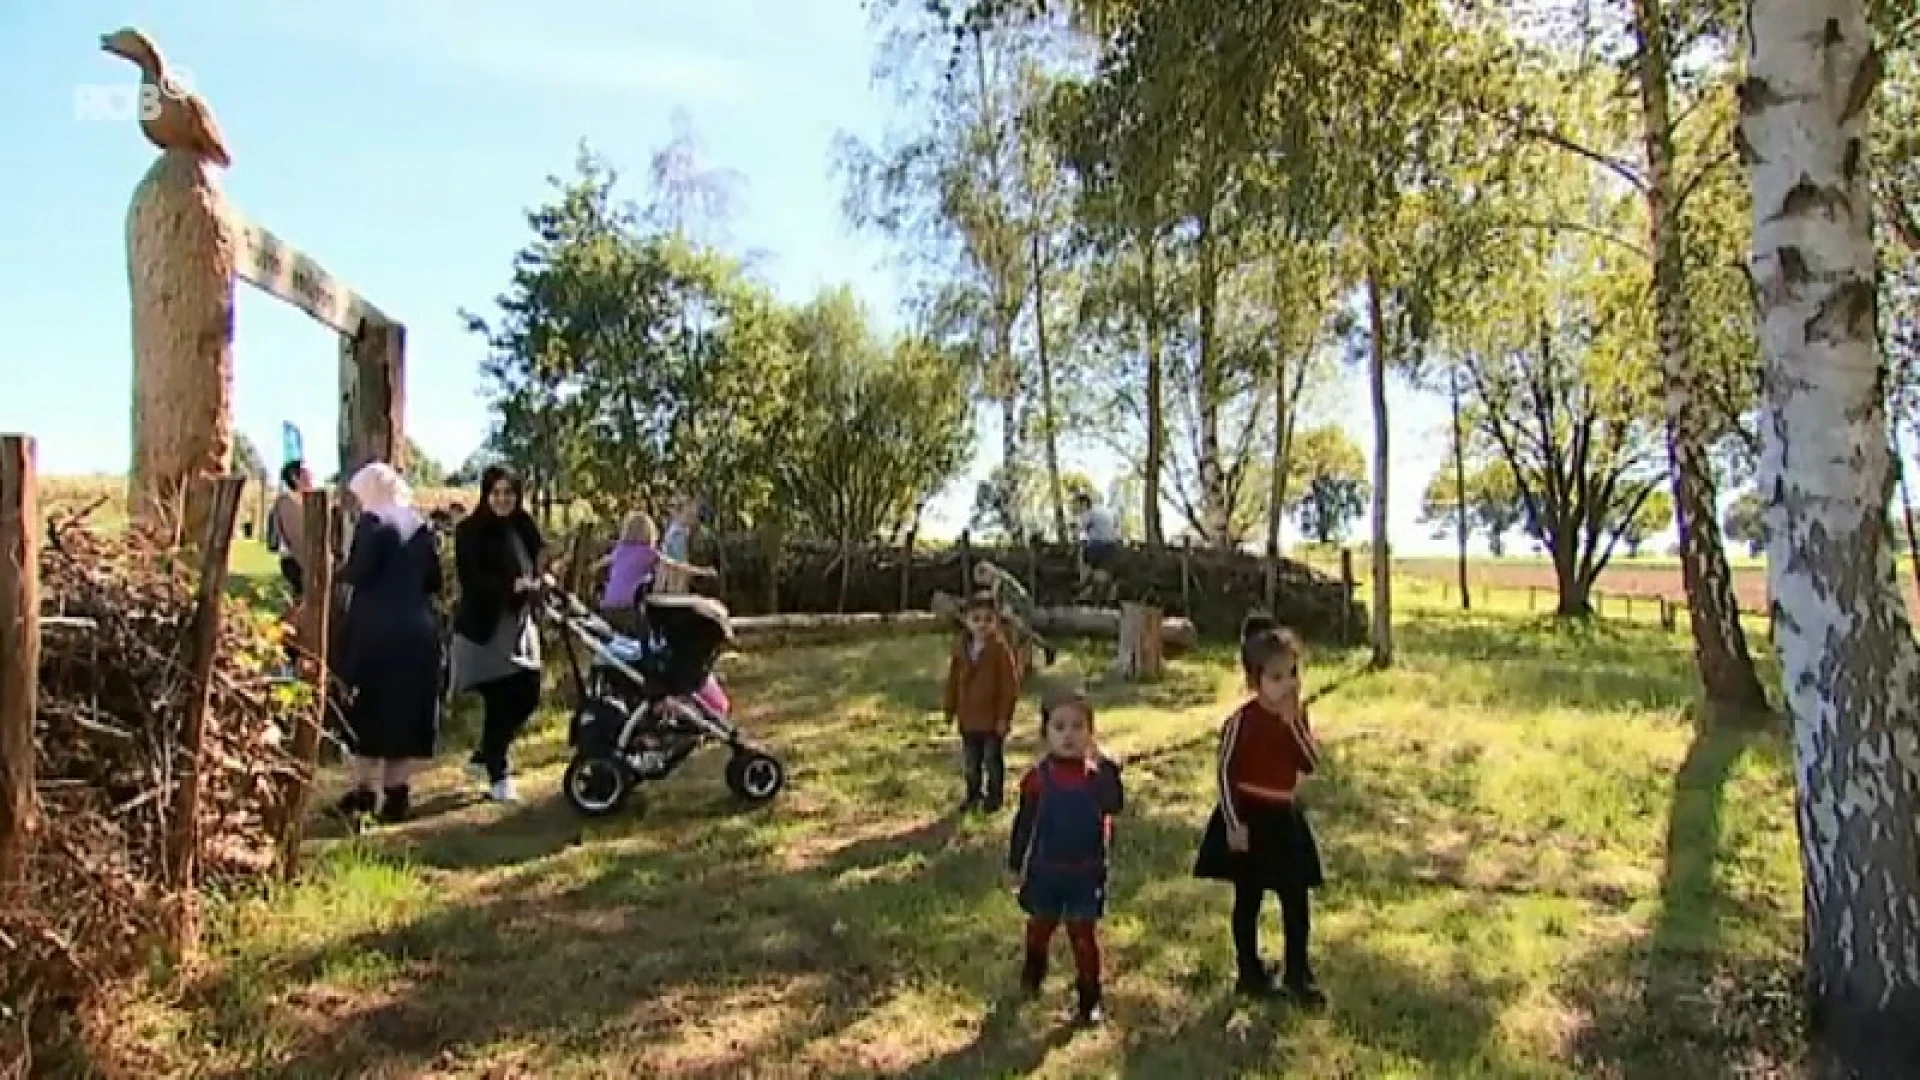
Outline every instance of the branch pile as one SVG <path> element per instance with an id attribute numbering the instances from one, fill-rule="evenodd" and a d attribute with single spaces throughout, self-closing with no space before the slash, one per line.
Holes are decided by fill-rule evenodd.
<path id="1" fill-rule="evenodd" d="M 85 1014 L 98 993 L 138 969 L 180 898 L 170 894 L 163 870 L 173 793 L 182 768 L 181 727 L 192 692 L 187 630 L 193 618 L 195 573 L 171 553 L 133 538 L 105 537 L 70 524 L 53 533 L 40 561 L 43 626 L 36 738 L 40 822 L 23 895 L 0 897 L 0 1075 L 21 1034 L 37 1045 L 57 1034 L 40 1026 L 64 1014 Z M 269 680 L 279 647 L 272 621 L 238 603 L 228 603 L 205 735 L 199 857 L 201 882 L 215 884 L 256 876 L 271 867 L 275 853 L 264 822 L 291 767 L 278 722 L 295 692 Z"/>

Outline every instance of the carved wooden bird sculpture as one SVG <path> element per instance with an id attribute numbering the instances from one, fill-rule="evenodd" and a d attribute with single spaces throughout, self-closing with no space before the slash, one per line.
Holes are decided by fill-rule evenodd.
<path id="1" fill-rule="evenodd" d="M 158 149 L 187 151 L 222 167 L 230 167 L 231 159 L 220 132 L 207 105 L 186 87 L 170 79 L 160 52 L 147 36 L 134 28 L 124 28 L 101 38 L 101 49 L 132 62 L 140 68 L 142 90 L 141 131 Z"/>

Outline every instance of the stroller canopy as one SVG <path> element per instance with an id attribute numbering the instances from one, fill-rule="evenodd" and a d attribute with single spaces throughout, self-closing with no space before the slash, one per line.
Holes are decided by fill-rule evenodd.
<path id="1" fill-rule="evenodd" d="M 645 599 L 650 621 L 655 612 L 666 614 L 670 624 L 693 618 L 713 624 L 722 640 L 733 641 L 733 633 L 729 611 L 723 603 L 711 597 L 694 594 L 674 594 L 670 595 L 650 595 Z"/>

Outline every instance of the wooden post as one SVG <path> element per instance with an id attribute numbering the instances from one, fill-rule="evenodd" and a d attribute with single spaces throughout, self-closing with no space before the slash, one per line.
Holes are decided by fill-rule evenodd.
<path id="1" fill-rule="evenodd" d="M 1669 598 L 1664 595 L 1658 596 L 1658 618 L 1661 629 L 1670 633 L 1675 629 L 1675 620 L 1673 607 Z"/>
<path id="2" fill-rule="evenodd" d="M 405 327 L 384 318 L 361 318 L 355 332 L 341 337 L 340 360 L 339 458 L 343 480 L 371 461 L 384 461 L 398 469 L 406 467 L 404 425 Z"/>
<path id="3" fill-rule="evenodd" d="M 326 716 L 330 678 L 330 630 L 333 584 L 332 570 L 334 558 L 331 530 L 326 527 L 333 515 L 330 493 L 323 490 L 304 493 L 302 505 L 304 551 L 301 556 L 306 575 L 306 601 L 301 605 L 298 632 L 299 647 L 311 668 L 313 701 L 296 719 L 292 743 L 295 769 L 279 811 L 278 834 L 282 873 L 290 879 L 297 873 L 304 818 L 317 764 L 319 743 Z"/>
<path id="4" fill-rule="evenodd" d="M 243 474 L 230 474 L 206 480 L 211 489 L 206 532 L 201 544 L 202 562 L 194 610 L 188 632 L 187 656 L 192 678 L 190 694 L 182 719 L 179 780 L 174 790 L 166 856 L 167 882 L 174 893 L 173 928 L 175 946 L 182 954 L 193 948 L 199 936 L 195 890 L 206 719 L 212 704 L 214 668 L 218 658 L 221 624 L 235 524 L 245 483 Z"/>
<path id="5" fill-rule="evenodd" d="M 900 578 L 900 596 L 898 610 L 903 612 L 910 609 L 911 601 L 911 575 L 917 540 L 918 517 L 910 526 L 904 539 L 901 557 Z"/>
<path id="6" fill-rule="evenodd" d="M 1264 559 L 1265 580 L 1264 584 L 1265 610 L 1270 613 L 1277 611 L 1278 572 L 1280 559 L 1276 551 L 1269 551 Z"/>
<path id="7" fill-rule="evenodd" d="M 34 440 L 22 435 L 0 436 L 0 908 L 13 902 L 9 894 L 23 885 L 37 830 L 34 730 L 40 657 L 39 596 L 39 557 L 40 535 Z"/>
<path id="8" fill-rule="evenodd" d="M 960 565 L 962 574 L 959 595 L 963 598 L 968 596 L 973 592 L 972 579 L 972 558 L 969 531 L 963 530 L 959 538 Z"/>
<path id="9" fill-rule="evenodd" d="M 1190 619 L 1193 615 L 1191 558 L 1192 540 L 1190 535 L 1183 538 L 1181 557 L 1180 556 L 1182 614 Z"/>
<path id="10" fill-rule="evenodd" d="M 1340 551 L 1339 566 L 1340 577 L 1343 588 L 1342 602 L 1340 612 L 1341 639 L 1343 643 L 1353 642 L 1352 609 L 1353 596 L 1356 586 L 1353 571 L 1352 549 L 1343 547 Z"/>
<path id="11" fill-rule="evenodd" d="M 1530 613 L 1537 610 L 1537 606 L 1538 590 L 1536 586 L 1527 586 L 1527 606 Z"/>
<path id="12" fill-rule="evenodd" d="M 1151 681 L 1164 675 L 1163 613 L 1159 609 L 1141 604 L 1127 603 L 1122 605 L 1118 630 L 1117 670 L 1121 677 L 1129 681 Z"/>
<path id="13" fill-rule="evenodd" d="M 1038 576 L 1039 568 L 1039 545 L 1037 536 L 1029 536 L 1027 544 L 1028 565 L 1027 586 L 1030 596 L 1037 607 L 1039 603 L 1040 593 Z"/>

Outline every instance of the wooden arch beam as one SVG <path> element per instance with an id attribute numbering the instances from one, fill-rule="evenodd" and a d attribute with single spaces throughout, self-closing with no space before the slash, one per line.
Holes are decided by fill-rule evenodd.
<path id="1" fill-rule="evenodd" d="M 266 228 L 235 216 L 240 239 L 234 277 L 300 310 L 340 334 L 338 459 L 343 480 L 369 461 L 382 460 L 404 469 L 406 446 L 404 431 L 405 328 L 324 269 L 318 262 Z"/>

